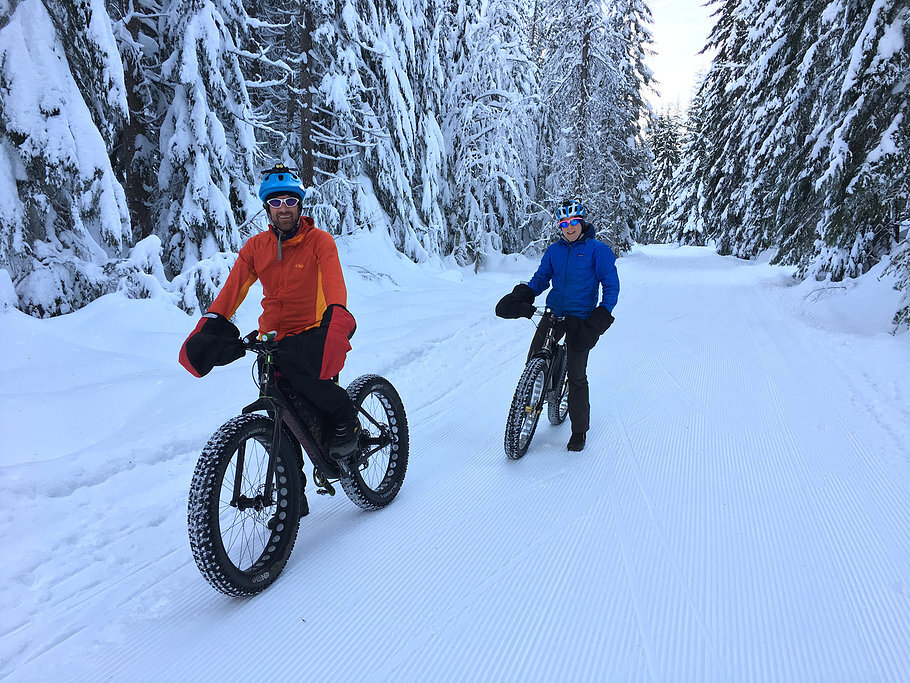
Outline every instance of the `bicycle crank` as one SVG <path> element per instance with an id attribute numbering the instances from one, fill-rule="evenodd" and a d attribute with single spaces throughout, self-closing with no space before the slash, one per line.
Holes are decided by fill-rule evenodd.
<path id="1" fill-rule="evenodd" d="M 335 488 L 332 485 L 329 480 L 324 477 L 319 470 L 314 468 L 313 473 L 313 481 L 317 486 L 317 493 L 321 495 L 327 495 L 334 496 L 336 492 Z"/>

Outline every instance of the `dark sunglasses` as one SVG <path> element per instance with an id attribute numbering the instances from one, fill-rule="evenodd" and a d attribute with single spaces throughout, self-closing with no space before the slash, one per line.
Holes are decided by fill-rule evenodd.
<path id="1" fill-rule="evenodd" d="M 300 202 L 299 198 L 295 197 L 288 197 L 286 198 L 274 198 L 267 200 L 267 204 L 273 208 L 279 208 L 283 204 L 288 207 L 292 207 L 296 206 Z"/>
<path id="2" fill-rule="evenodd" d="M 570 226 L 574 226 L 579 225 L 583 220 L 579 218 L 574 218 L 568 221 L 560 221 L 559 226 L 562 230 Z"/>

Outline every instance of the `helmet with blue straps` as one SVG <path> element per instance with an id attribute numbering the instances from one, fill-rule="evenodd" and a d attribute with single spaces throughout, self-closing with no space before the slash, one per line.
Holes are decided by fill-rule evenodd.
<path id="1" fill-rule="evenodd" d="M 556 209 L 555 214 L 556 219 L 560 220 L 575 216 L 586 217 L 587 210 L 579 200 L 573 199 L 571 200 L 564 200 L 560 206 Z"/>
<path id="2" fill-rule="evenodd" d="M 277 164 L 272 168 L 262 172 L 262 181 L 257 194 L 264 203 L 270 195 L 285 193 L 297 195 L 303 202 L 306 192 L 296 169 L 290 168 L 282 164 Z"/>

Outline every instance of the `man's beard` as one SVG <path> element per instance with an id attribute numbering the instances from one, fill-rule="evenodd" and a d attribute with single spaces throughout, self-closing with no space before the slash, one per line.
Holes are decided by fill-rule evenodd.
<path id="1" fill-rule="evenodd" d="M 296 227 L 300 219 L 300 215 L 298 214 L 289 217 L 283 218 L 272 217 L 272 221 L 274 226 L 281 232 L 290 232 Z"/>

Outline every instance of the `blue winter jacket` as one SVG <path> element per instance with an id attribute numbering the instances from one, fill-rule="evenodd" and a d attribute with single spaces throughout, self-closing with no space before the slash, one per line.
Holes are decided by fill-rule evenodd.
<path id="1" fill-rule="evenodd" d="M 598 285 L 602 286 L 603 294 L 600 304 L 612 312 L 618 300 L 620 286 L 615 261 L 615 254 L 608 245 L 594 238 L 594 226 L 585 223 L 585 232 L 573 243 L 563 238 L 548 247 L 542 258 L 540 266 L 528 284 L 537 296 L 553 283 L 545 303 L 559 316 L 571 315 L 586 320 L 598 304 Z"/>

